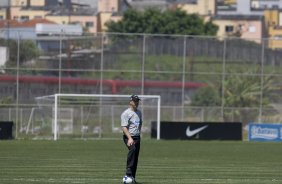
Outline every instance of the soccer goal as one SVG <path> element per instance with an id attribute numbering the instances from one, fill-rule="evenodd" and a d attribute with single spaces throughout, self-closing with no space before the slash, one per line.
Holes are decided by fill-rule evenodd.
<path id="1" fill-rule="evenodd" d="M 52 95 L 39 97 L 35 98 L 40 112 L 40 120 L 45 122 L 40 123 L 40 125 L 44 125 L 37 136 L 41 135 L 46 137 L 50 137 L 55 140 L 68 138 L 73 139 L 108 139 L 119 138 L 122 134 L 120 123 L 120 119 L 121 113 L 129 106 L 130 95 L 82 94 L 56 94 Z M 157 122 L 157 138 L 160 139 L 160 112 L 161 98 L 157 95 L 138 95 L 141 99 L 139 106 L 139 108 L 143 113 L 142 137 L 151 137 L 151 122 Z"/>

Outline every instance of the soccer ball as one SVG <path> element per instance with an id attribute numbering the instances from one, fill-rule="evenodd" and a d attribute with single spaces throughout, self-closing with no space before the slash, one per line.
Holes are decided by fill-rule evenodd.
<path id="1" fill-rule="evenodd" d="M 129 184 L 133 183 L 133 178 L 128 176 L 124 176 L 123 179 L 123 183 L 125 184 Z"/>

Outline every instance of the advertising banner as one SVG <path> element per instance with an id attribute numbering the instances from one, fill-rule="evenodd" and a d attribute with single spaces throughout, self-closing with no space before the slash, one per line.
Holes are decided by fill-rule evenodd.
<path id="1" fill-rule="evenodd" d="M 277 142 L 282 141 L 282 124 L 249 124 L 249 141 L 272 141 Z"/>
<path id="2" fill-rule="evenodd" d="M 229 123 L 219 122 L 161 122 L 160 127 L 160 138 L 170 140 L 176 139 L 185 140 L 242 140 L 242 123 L 236 122 Z M 156 122 L 152 122 L 151 136 L 154 138 L 156 137 L 157 127 Z"/>
<path id="3" fill-rule="evenodd" d="M 0 140 L 5 139 L 10 139 L 14 138 L 12 136 L 12 132 L 13 122 L 6 121 L 5 123 L 5 121 L 1 121 L 0 124 Z"/>

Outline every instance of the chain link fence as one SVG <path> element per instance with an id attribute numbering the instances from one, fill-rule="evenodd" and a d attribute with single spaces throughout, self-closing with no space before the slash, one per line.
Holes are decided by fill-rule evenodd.
<path id="1" fill-rule="evenodd" d="M 251 40 L 247 41 L 237 38 L 227 38 L 192 36 L 174 35 L 163 35 L 100 33 L 93 36 L 72 36 L 63 34 L 57 35 L 35 36 L 26 38 L 26 32 L 10 33 L 9 39 L 4 35 L 0 40 L 1 57 L 0 91 L 0 115 L 1 121 L 15 121 L 15 138 L 22 138 L 26 136 L 27 128 L 34 115 L 34 111 L 38 107 L 34 98 L 59 93 L 88 94 L 125 94 L 160 95 L 162 100 L 161 121 L 178 121 L 241 122 L 245 125 L 250 122 L 281 123 L 282 111 L 282 105 L 280 97 L 281 89 L 281 61 L 282 51 L 268 48 L 269 39 L 264 39 L 260 41 Z M 209 89 L 199 95 L 204 88 Z"/>

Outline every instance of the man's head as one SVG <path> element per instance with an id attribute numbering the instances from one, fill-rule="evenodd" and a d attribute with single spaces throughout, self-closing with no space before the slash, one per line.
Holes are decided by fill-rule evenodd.
<path id="1" fill-rule="evenodd" d="M 141 100 L 137 95 L 133 95 L 130 97 L 130 101 L 139 102 Z"/>
<path id="2" fill-rule="evenodd" d="M 141 99 L 136 95 L 132 95 L 130 98 L 130 103 L 129 103 L 133 109 L 134 110 L 136 110 L 139 104 L 139 102 Z"/>

